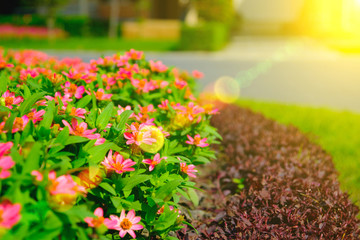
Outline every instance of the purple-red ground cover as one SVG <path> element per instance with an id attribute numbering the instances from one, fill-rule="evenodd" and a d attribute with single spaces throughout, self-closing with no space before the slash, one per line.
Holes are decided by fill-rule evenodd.
<path id="1" fill-rule="evenodd" d="M 200 199 L 199 207 L 189 212 L 193 219 L 192 224 L 198 229 L 198 234 L 193 231 L 186 234 L 178 233 L 179 239 L 359 239 L 359 221 L 356 217 L 359 211 L 358 207 L 351 203 L 347 193 L 341 192 L 331 156 L 315 144 L 311 143 L 306 136 L 301 133 L 294 127 L 286 127 L 253 112 L 236 106 L 227 106 L 219 111 L 222 112 L 212 119 L 212 123 L 223 137 L 223 142 L 218 148 L 219 154 L 217 160 L 204 168 L 200 169 L 201 177 L 197 179 L 197 183 L 204 191 Z"/>

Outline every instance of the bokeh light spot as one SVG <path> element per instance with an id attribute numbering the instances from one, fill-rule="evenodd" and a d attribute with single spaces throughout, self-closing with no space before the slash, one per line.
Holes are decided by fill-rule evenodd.
<path id="1" fill-rule="evenodd" d="M 240 85 L 234 78 L 227 76 L 223 76 L 216 80 L 214 87 L 214 91 L 217 98 L 221 101 L 227 103 L 231 103 L 237 100 L 240 95 Z"/>

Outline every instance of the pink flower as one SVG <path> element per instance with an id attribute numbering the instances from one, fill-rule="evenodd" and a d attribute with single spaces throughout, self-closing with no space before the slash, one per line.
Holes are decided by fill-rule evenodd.
<path id="1" fill-rule="evenodd" d="M 166 65 L 165 65 L 160 61 L 155 62 L 151 60 L 149 61 L 150 65 L 151 71 L 155 72 L 159 72 L 159 73 L 167 71 L 167 69 L 168 69 Z"/>
<path id="2" fill-rule="evenodd" d="M 11 148 L 13 147 L 13 143 L 12 142 L 9 142 L 5 143 L 0 143 L 0 157 L 4 156 L 4 155 L 9 153 Z"/>
<path id="3" fill-rule="evenodd" d="M 45 98 L 49 101 L 50 101 L 54 100 L 56 104 L 59 104 L 61 102 L 65 107 L 69 104 L 68 103 L 73 101 L 73 99 L 71 99 L 69 94 L 64 94 L 64 96 L 62 96 L 60 92 L 56 92 L 54 97 L 50 96 L 45 96 Z"/>
<path id="4" fill-rule="evenodd" d="M 176 78 L 174 84 L 176 88 L 181 89 L 182 89 L 188 85 L 189 84 L 185 81 L 179 78 Z"/>
<path id="5" fill-rule="evenodd" d="M 192 102 L 189 102 L 187 107 L 180 106 L 176 109 L 182 114 L 187 115 L 189 120 L 192 121 L 196 118 L 195 117 L 204 112 L 204 109 Z"/>
<path id="6" fill-rule="evenodd" d="M 105 138 L 97 138 L 96 142 L 93 144 L 96 146 L 103 144 L 106 140 Z"/>
<path id="7" fill-rule="evenodd" d="M 31 173 L 32 176 L 34 176 L 36 181 L 42 181 L 43 179 L 43 174 L 36 170 L 33 170 Z"/>
<path id="8" fill-rule="evenodd" d="M 162 101 L 161 104 L 160 104 L 157 106 L 161 109 L 167 110 L 168 109 L 169 101 L 167 98 L 166 100 Z"/>
<path id="9" fill-rule="evenodd" d="M 154 125 L 153 121 L 156 119 L 152 118 L 150 119 L 148 115 L 146 114 L 142 115 L 144 114 L 139 113 L 138 115 L 134 115 L 134 116 L 138 122 L 142 123 L 146 125 Z"/>
<path id="10" fill-rule="evenodd" d="M 126 107 L 122 107 L 121 105 L 118 105 L 119 110 L 117 112 L 118 115 L 120 115 L 126 110 L 131 110 L 131 106 L 127 105 Z M 132 113 L 129 118 L 131 118 L 135 116 L 135 115 L 136 114 Z"/>
<path id="11" fill-rule="evenodd" d="M 96 228 L 102 226 L 104 223 L 105 218 L 103 216 L 103 209 L 99 207 L 95 209 L 94 214 L 96 217 L 97 218 L 90 217 L 86 217 L 85 216 L 84 221 L 89 224 L 87 225 L 90 227 Z M 109 220 L 108 218 L 107 220 Z"/>
<path id="12" fill-rule="evenodd" d="M 142 162 L 146 164 L 147 164 L 151 165 L 149 167 L 149 171 L 153 171 L 154 167 L 161 162 L 161 160 L 165 159 L 166 161 L 167 157 L 164 157 L 160 158 L 160 154 L 158 153 L 154 156 L 153 160 L 151 159 L 144 159 Z"/>
<path id="13" fill-rule="evenodd" d="M 72 178 L 69 174 L 56 177 L 56 173 L 54 171 L 50 171 L 48 177 L 50 182 L 49 191 L 51 195 L 65 194 L 72 195 L 82 194 L 86 194 L 86 192 L 85 187 L 78 185 Z"/>
<path id="14" fill-rule="evenodd" d="M 102 163 L 108 171 L 114 171 L 119 174 L 122 174 L 123 172 L 130 171 L 135 171 L 135 169 L 130 167 L 136 164 L 136 162 L 135 162 L 130 159 L 128 159 L 124 160 L 124 157 L 116 151 L 114 155 L 112 155 L 112 150 L 110 150 L 107 157 L 106 156 L 104 160 Z"/>
<path id="15" fill-rule="evenodd" d="M 125 68 L 120 68 L 118 72 L 116 74 L 115 78 L 118 80 L 131 79 L 132 77 L 132 72 L 124 69 Z"/>
<path id="16" fill-rule="evenodd" d="M 164 137 L 166 137 L 170 136 L 170 133 L 164 130 L 162 126 L 160 126 L 158 127 L 161 132 L 163 133 Z"/>
<path id="17" fill-rule="evenodd" d="M 95 92 L 96 99 L 101 100 L 107 100 L 111 99 L 112 95 L 113 94 L 106 94 L 104 93 L 104 89 L 101 88 L 96 91 L 98 92 Z"/>
<path id="18" fill-rule="evenodd" d="M 70 79 L 77 80 L 78 80 L 82 77 L 82 73 L 80 71 L 73 68 L 72 67 L 69 71 L 69 73 L 66 73 L 65 71 L 61 72 Z"/>
<path id="19" fill-rule="evenodd" d="M 34 78 L 40 74 L 34 69 L 22 69 L 20 72 L 20 78 L 21 80 L 25 80 L 29 77 Z"/>
<path id="20" fill-rule="evenodd" d="M 24 130 L 24 129 L 29 121 L 29 119 L 25 114 L 22 118 L 16 117 L 13 124 L 12 133 L 13 133 Z"/>
<path id="21" fill-rule="evenodd" d="M 85 115 L 87 112 L 86 110 L 82 108 L 78 108 L 72 107 L 71 111 L 69 115 L 74 117 L 78 117 L 84 119 L 85 119 L 84 113 Z M 62 108 L 65 110 L 66 110 L 66 108 Z"/>
<path id="22" fill-rule="evenodd" d="M 187 135 L 188 139 L 189 139 L 186 143 L 191 145 L 195 145 L 199 147 L 206 147 L 210 145 L 207 142 L 206 144 L 207 138 L 203 138 L 202 140 L 199 134 L 196 134 L 193 139 L 190 135 Z"/>
<path id="23" fill-rule="evenodd" d="M 126 216 L 125 214 L 125 210 L 122 210 L 120 217 L 120 218 L 114 215 L 110 215 L 110 220 L 105 221 L 106 226 L 110 229 L 113 229 L 119 231 L 119 235 L 122 239 L 128 232 L 133 238 L 136 238 L 136 234 L 135 234 L 134 230 L 139 230 L 143 229 L 143 226 L 136 223 L 140 223 L 141 217 L 139 217 L 135 216 L 135 212 L 134 210 L 130 210 Z"/>
<path id="24" fill-rule="evenodd" d="M 125 56 L 127 56 L 133 60 L 139 60 L 143 58 L 143 52 L 134 50 L 135 49 L 130 49 L 129 51 L 125 53 Z"/>
<path id="25" fill-rule="evenodd" d="M 203 73 L 198 71 L 199 70 L 196 70 L 192 71 L 192 73 L 193 77 L 199 79 L 204 77 L 204 74 Z"/>
<path id="26" fill-rule="evenodd" d="M 128 64 L 129 58 L 128 56 L 119 56 L 117 60 L 116 61 L 118 67 L 124 66 L 124 65 Z"/>
<path id="27" fill-rule="evenodd" d="M 154 107 L 151 103 L 150 105 L 142 107 L 143 106 L 138 105 L 139 109 L 140 109 L 140 113 L 145 114 L 156 112 L 156 108 L 155 110 Z"/>
<path id="28" fill-rule="evenodd" d="M 90 139 L 99 139 L 101 135 L 99 134 L 94 134 L 94 132 L 98 129 L 87 130 L 87 123 L 83 122 L 82 121 L 79 125 L 77 119 L 73 118 L 71 122 L 72 123 L 72 127 L 67 121 L 63 120 L 62 119 L 63 124 L 69 128 L 69 133 L 73 135 L 84 137 Z"/>
<path id="29" fill-rule="evenodd" d="M 103 82 L 106 86 L 105 90 L 106 88 L 106 90 L 110 90 L 111 86 L 115 84 L 116 84 L 116 82 L 115 77 L 111 74 L 102 74 L 101 77 L 103 81 Z"/>
<path id="30" fill-rule="evenodd" d="M 70 97 L 75 96 L 75 98 L 80 99 L 85 91 L 85 90 L 84 86 L 78 86 L 75 84 L 73 84 L 68 81 L 65 84 L 64 91 L 66 95 L 67 93 Z"/>
<path id="31" fill-rule="evenodd" d="M 149 92 L 150 91 L 152 87 L 151 83 L 146 80 L 148 79 L 140 79 L 142 80 L 134 79 L 135 78 L 131 79 L 131 83 L 136 89 L 137 87 L 137 92 L 140 93 L 141 91 L 145 93 Z"/>
<path id="32" fill-rule="evenodd" d="M 187 163 L 181 162 L 180 165 L 180 171 L 187 174 L 190 177 L 192 177 L 196 178 L 196 175 L 192 173 L 197 172 L 199 171 L 197 170 L 196 170 L 194 165 L 193 164 L 187 165 L 185 164 Z M 181 159 L 179 158 L 178 158 L 179 160 Z"/>
<path id="33" fill-rule="evenodd" d="M 130 131 L 132 132 L 126 132 L 124 133 L 124 137 L 128 140 L 126 143 L 127 145 L 134 144 L 134 143 L 139 146 L 142 142 L 143 143 L 150 145 L 155 142 L 157 140 L 151 137 L 151 132 L 149 131 L 141 131 L 143 127 L 147 126 L 145 124 L 141 124 L 141 125 L 137 127 L 136 124 L 132 123 L 130 127 Z"/>
<path id="34" fill-rule="evenodd" d="M 11 93 L 8 89 L 2 96 L 1 98 L 1 102 L 3 102 L 5 106 L 11 109 L 14 107 L 11 105 L 18 105 L 25 100 L 20 96 L 16 97 L 15 98 L 15 93 Z"/>
<path id="35" fill-rule="evenodd" d="M 17 203 L 18 204 L 12 204 L 10 201 L 6 200 L 5 200 L 0 203 L 0 228 L 3 228 L 10 229 L 15 225 L 18 223 L 21 218 L 20 212 L 21 208 L 21 205 Z"/>
<path id="36" fill-rule="evenodd" d="M 35 123 L 42 120 L 43 118 L 41 117 L 45 114 L 45 110 L 36 111 L 36 109 L 32 109 L 32 111 L 31 112 L 27 114 L 28 119 L 33 121 L 33 123 Z"/>
<path id="37" fill-rule="evenodd" d="M 4 179 L 9 177 L 11 176 L 11 172 L 8 170 L 11 169 L 15 164 L 15 163 L 10 156 L 2 156 L 4 157 L 0 157 L 0 179 Z"/>

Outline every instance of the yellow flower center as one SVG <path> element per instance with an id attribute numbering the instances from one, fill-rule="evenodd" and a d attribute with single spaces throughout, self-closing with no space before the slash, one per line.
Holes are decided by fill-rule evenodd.
<path id="1" fill-rule="evenodd" d="M 194 144 L 196 145 L 200 144 L 201 138 L 197 136 L 195 137 L 194 138 Z"/>
<path id="2" fill-rule="evenodd" d="M 12 97 L 6 97 L 5 100 L 5 105 L 7 106 L 11 106 L 13 104 L 14 98 Z"/>
<path id="3" fill-rule="evenodd" d="M 120 226 L 123 230 L 127 230 L 131 229 L 132 225 L 131 221 L 129 219 L 125 218 L 124 218 L 122 222 L 121 221 Z"/>
<path id="4" fill-rule="evenodd" d="M 77 86 L 75 84 L 71 84 L 69 88 L 69 92 L 72 94 L 75 94 L 77 89 Z"/>
<path id="5" fill-rule="evenodd" d="M 27 114 L 27 115 L 30 121 L 31 120 L 34 118 L 34 112 L 31 112 Z"/>
<path id="6" fill-rule="evenodd" d="M 98 99 L 102 99 L 102 97 L 104 93 L 99 91 L 97 91 L 96 94 L 96 98 Z"/>
<path id="7" fill-rule="evenodd" d="M 77 126 L 76 127 L 74 131 L 76 136 L 77 135 L 81 136 L 83 134 L 84 130 L 84 128 Z"/>
<path id="8" fill-rule="evenodd" d="M 23 126 L 23 119 L 21 118 L 17 118 L 19 117 L 15 118 L 15 123 L 14 121 L 13 127 L 14 129 L 18 128 L 22 128 Z"/>

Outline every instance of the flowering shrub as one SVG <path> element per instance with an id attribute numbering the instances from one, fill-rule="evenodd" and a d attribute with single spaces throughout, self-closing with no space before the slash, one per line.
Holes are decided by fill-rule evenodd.
<path id="1" fill-rule="evenodd" d="M 0 25 L 0 37 L 3 38 L 20 39 L 18 38 L 37 39 L 45 39 L 48 37 L 49 31 L 46 27 L 32 26 L 16 26 L 9 24 L 4 24 Z M 53 32 L 54 37 L 59 38 L 63 38 L 67 36 L 66 32 L 60 29 L 54 29 Z"/>
<path id="2" fill-rule="evenodd" d="M 207 163 L 215 155 L 208 145 L 216 142 L 219 136 L 214 128 L 209 125 L 209 118 L 218 111 L 209 105 L 201 106 L 192 93 L 194 77 L 158 62 L 146 61 L 142 52 L 131 50 L 123 55 L 116 54 L 85 63 L 78 59 L 57 60 L 37 51 L 0 51 L 0 176 L 1 192 L 0 207 L 0 235 L 5 239 L 112 239 L 127 238 L 150 239 L 157 236 L 163 239 L 173 239 L 171 232 L 180 229 L 185 222 L 179 209 L 179 201 L 182 196 L 196 203 L 195 183 L 190 180 L 197 175 L 196 165 Z M 196 72 L 195 76 L 202 75 Z"/>

